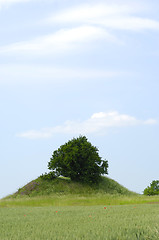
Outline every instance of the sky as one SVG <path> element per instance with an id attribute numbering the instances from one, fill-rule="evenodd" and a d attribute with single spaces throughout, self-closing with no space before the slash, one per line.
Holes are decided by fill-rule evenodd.
<path id="1" fill-rule="evenodd" d="M 0 109 L 1 113 L 0 122 L 0 143 L 1 147 L 0 156 L 0 198 L 4 197 L 17 191 L 20 187 L 48 171 L 47 165 L 54 150 L 73 138 L 83 135 L 95 146 L 99 149 L 99 155 L 109 163 L 108 176 L 130 190 L 140 193 L 154 180 L 159 179 L 159 150 L 158 146 L 159 138 L 159 83 L 158 79 L 159 73 L 159 4 L 158 0 L 136 0 L 132 1 L 116 0 L 87 0 L 83 1 L 71 0 L 0 0 Z"/>

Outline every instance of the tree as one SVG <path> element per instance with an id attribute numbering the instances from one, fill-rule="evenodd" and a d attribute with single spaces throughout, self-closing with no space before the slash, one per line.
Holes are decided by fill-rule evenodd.
<path id="1" fill-rule="evenodd" d="M 151 182 L 153 183 L 149 184 L 151 185 L 149 186 L 148 187 L 144 189 L 144 195 L 159 195 L 159 180 L 155 180 Z"/>
<path id="2" fill-rule="evenodd" d="M 52 157 L 49 162 L 48 165 L 49 170 L 52 170 L 54 175 L 56 176 L 60 176 L 61 175 L 65 177 L 69 177 L 72 179 L 71 180 L 88 183 L 96 183 L 100 180 L 100 176 L 104 174 L 107 174 L 108 165 L 108 161 L 106 160 L 102 160 L 98 153 L 98 149 L 89 142 L 85 136 L 79 136 L 78 138 L 74 138 L 63 145 L 61 145 L 59 149 L 54 151 Z"/>

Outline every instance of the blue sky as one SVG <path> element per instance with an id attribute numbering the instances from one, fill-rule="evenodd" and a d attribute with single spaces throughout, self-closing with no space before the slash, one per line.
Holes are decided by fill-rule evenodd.
<path id="1" fill-rule="evenodd" d="M 158 92 L 159 86 L 158 76 L 159 48 L 159 4 L 157 0 L 132 1 L 116 0 L 112 1 L 88 0 L 83 1 L 53 0 L 0 0 L 0 105 L 1 113 L 0 124 L 1 128 L 0 141 L 1 145 L 0 158 L 0 198 L 16 191 L 20 187 L 47 171 L 47 164 L 54 150 L 69 140 L 80 135 L 85 135 L 92 144 L 98 147 L 100 156 L 109 162 L 109 176 L 131 190 L 141 193 L 152 181 L 158 179 L 159 159 L 158 143 L 159 139 L 159 96 Z"/>

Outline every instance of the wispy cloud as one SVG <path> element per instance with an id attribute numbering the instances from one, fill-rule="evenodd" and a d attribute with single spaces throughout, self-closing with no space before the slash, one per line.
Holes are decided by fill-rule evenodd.
<path id="1" fill-rule="evenodd" d="M 140 6 L 138 9 L 136 5 L 128 4 L 88 4 L 84 4 L 72 8 L 66 9 L 62 11 L 55 14 L 44 21 L 47 24 L 51 23 L 59 26 L 59 30 L 51 34 L 38 37 L 31 40 L 14 43 L 9 45 L 5 45 L 0 47 L 0 53 L 17 54 L 31 54 L 31 55 L 35 54 L 35 56 L 45 54 L 64 54 L 73 50 L 88 49 L 88 45 L 94 41 L 98 40 L 103 41 L 107 41 L 119 44 L 124 43 L 119 39 L 117 30 L 141 31 L 142 30 L 159 30 L 159 22 L 155 20 L 138 16 L 137 17 L 138 11 L 140 14 Z M 30 0 L 0 0 L 0 6 L 4 3 L 15 3 L 28 1 Z"/>
<path id="2" fill-rule="evenodd" d="M 93 19 L 94 20 L 97 20 L 103 18 L 103 17 L 114 16 L 121 14 L 129 13 L 133 11 L 132 10 L 129 6 L 117 5 L 111 5 L 101 4 L 95 5 L 91 4 L 83 4 L 85 5 L 81 5 L 74 7 L 72 7 L 68 9 L 66 9 L 58 13 L 53 15 L 53 16 L 48 18 L 46 21 L 47 22 L 56 23 L 54 22 L 63 23 L 84 23 L 88 22 L 91 23 Z"/>
<path id="3" fill-rule="evenodd" d="M 134 17 L 113 17 L 115 18 L 110 18 L 102 20 L 98 20 L 100 21 L 96 22 L 97 25 L 97 23 L 110 29 L 125 30 L 135 31 L 146 30 L 159 30 L 159 22 L 154 20 L 144 18 Z"/>
<path id="4" fill-rule="evenodd" d="M 1 75 L 0 80 L 0 84 L 21 84 L 48 83 L 63 83 L 65 82 L 70 83 L 76 81 L 89 81 L 89 80 L 93 81 L 93 80 L 97 81 L 110 79 L 119 76 L 123 76 L 128 74 L 128 73 L 120 71 L 114 71 L 95 69 L 72 68 L 54 66 L 34 65 L 13 64 L 11 65 L 4 64 L 0 65 L 0 71 Z"/>
<path id="5" fill-rule="evenodd" d="M 84 121 L 67 121 L 62 125 L 57 126 L 50 128 L 45 128 L 38 131 L 39 130 L 32 130 L 18 134 L 16 135 L 19 137 L 27 138 L 32 139 L 45 138 L 49 138 L 55 135 L 60 133 L 65 134 L 86 134 L 93 133 L 95 134 L 100 133 L 104 134 L 107 132 L 108 128 L 116 127 L 120 127 L 142 125 L 152 125 L 157 123 L 156 119 L 139 120 L 136 118 L 132 116 L 125 114 L 121 114 L 116 111 L 112 111 L 114 112 L 103 112 L 95 113 L 88 119 Z"/>
<path id="6" fill-rule="evenodd" d="M 40 37 L 30 41 L 24 42 L 20 42 L 6 46 L 1 47 L 0 49 L 0 53 L 6 52 L 10 53 L 14 52 L 19 53 L 29 53 L 36 52 L 36 54 L 51 53 L 61 52 L 79 47 L 81 43 L 85 43 L 100 39 L 105 39 L 113 41 L 115 41 L 115 38 L 105 30 L 103 28 L 92 26 L 86 25 L 84 25 L 79 27 L 68 29 L 63 29 L 49 35 Z"/>
<path id="7" fill-rule="evenodd" d="M 136 14 L 142 9 L 139 5 L 133 4 L 110 4 L 104 4 L 90 5 L 87 4 L 68 9 L 65 9 L 65 11 L 57 13 L 55 16 L 55 14 L 47 19 L 46 22 L 51 23 L 72 24 L 90 24 L 102 27 L 104 26 L 107 29 L 128 30 L 135 31 L 147 29 L 158 30 L 159 28 L 159 22 L 152 19 L 141 17 L 136 17 Z"/>

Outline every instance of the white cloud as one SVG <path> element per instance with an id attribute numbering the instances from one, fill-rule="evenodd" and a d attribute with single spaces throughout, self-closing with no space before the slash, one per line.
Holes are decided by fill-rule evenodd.
<path id="1" fill-rule="evenodd" d="M 108 128 L 117 127 L 133 126 L 140 125 L 148 124 L 148 125 L 152 124 L 156 124 L 158 122 L 154 119 L 150 119 L 143 121 L 144 120 L 139 120 L 132 116 L 124 114 L 121 114 L 115 111 L 111 112 L 103 112 L 95 113 L 88 119 L 84 121 L 67 121 L 62 125 L 57 126 L 50 128 L 45 128 L 38 131 L 34 130 L 29 131 L 22 133 L 16 135 L 20 137 L 32 139 L 45 138 L 49 138 L 55 135 L 60 133 L 65 134 L 76 134 L 101 133 L 103 134 L 107 132 Z"/>
<path id="2" fill-rule="evenodd" d="M 14 43 L 9 45 L 5 45 L 0 47 L 0 54 L 22 54 L 23 56 L 28 55 L 33 56 L 37 56 L 45 54 L 64 54 L 76 50 L 81 51 L 81 49 L 88 49 L 88 42 L 90 47 L 96 40 L 96 45 L 98 40 L 103 41 L 107 41 L 119 44 L 123 44 L 123 42 L 119 39 L 117 30 L 141 31 L 142 30 L 159 30 L 159 22 L 152 19 L 141 17 L 136 15 L 142 11 L 142 7 L 135 3 L 131 4 L 130 3 L 124 4 L 118 3 L 114 4 L 110 4 L 87 4 L 81 5 L 61 11 L 46 20 L 45 22 L 57 25 L 57 23 L 60 29 L 51 34 L 38 37 L 31 40 Z M 7 4 L 17 3 L 30 1 L 32 0 L 0 0 L 0 7 L 3 3 Z"/>
<path id="3" fill-rule="evenodd" d="M 59 13 L 58 13 L 52 17 L 49 18 L 45 21 L 49 22 L 68 23 L 75 23 L 73 22 L 79 23 L 84 22 L 82 23 L 88 22 L 92 22 L 92 20 L 97 20 L 100 18 L 115 15 L 124 13 L 128 13 L 132 11 L 132 9 L 131 8 L 127 6 L 115 5 L 105 5 L 101 4 L 95 5 L 84 4 L 84 5 L 77 6 L 69 9 L 65 9 L 65 10 Z"/>
<path id="4" fill-rule="evenodd" d="M 97 80 L 104 80 L 123 75 L 127 74 L 127 73 L 115 71 L 111 71 L 94 69 L 70 68 L 53 66 L 33 65 L 15 65 L 17 64 L 8 65 L 4 64 L 0 65 L 0 71 L 1 75 L 0 80 L 0 84 L 17 84 L 22 83 L 26 84 L 41 83 L 59 83 L 77 81 L 82 80 L 87 81 L 92 80 L 90 81 Z"/>
<path id="5" fill-rule="evenodd" d="M 97 22 L 95 22 L 108 28 L 123 30 L 139 31 L 140 30 L 159 30 L 159 22 L 150 19 L 135 17 L 114 17 L 116 18 L 111 18 L 100 20 Z"/>
<path id="6" fill-rule="evenodd" d="M 73 49 L 80 46 L 80 44 L 100 39 L 106 39 L 111 41 L 115 41 L 115 38 L 110 34 L 102 28 L 93 26 L 85 25 L 83 26 L 82 26 L 70 29 L 66 29 L 60 30 L 50 35 L 37 38 L 31 41 L 25 42 L 20 42 L 15 44 L 7 45 L 9 46 L 4 46 L 0 48 L 0 53 L 6 52 L 9 53 L 15 52 L 18 53 L 32 53 L 33 51 L 39 54 L 54 52 L 62 52 L 63 54 L 63 51 Z"/>
<path id="7" fill-rule="evenodd" d="M 46 22 L 50 23 L 73 24 L 89 24 L 101 26 L 105 26 L 108 29 L 130 30 L 135 31 L 147 29 L 159 29 L 159 22 L 151 19 L 140 17 L 136 17 L 136 13 L 141 11 L 142 10 L 141 6 L 134 4 L 111 4 L 113 5 L 107 4 L 88 5 L 84 4 L 86 5 L 79 6 L 72 8 L 66 10 L 55 15 L 54 13 L 54 16 L 47 19 Z"/>
<path id="8" fill-rule="evenodd" d="M 157 123 L 157 120 L 153 119 L 149 119 L 145 121 L 144 120 L 144 124 L 148 125 L 152 125 Z"/>
<path id="9" fill-rule="evenodd" d="M 79 51 L 87 47 L 88 49 L 88 43 L 98 40 L 103 41 L 107 40 L 107 41 L 116 43 L 121 44 L 121 42 L 118 38 L 113 30 L 128 30 L 132 31 L 149 30 L 159 30 L 159 22 L 148 18 L 137 17 L 136 14 L 140 9 L 137 8 L 136 5 L 132 5 L 114 4 L 98 4 L 94 5 L 84 4 L 73 8 L 67 9 L 54 15 L 46 20 L 47 23 L 54 23 L 58 24 L 61 28 L 54 33 L 47 35 L 38 37 L 34 39 L 26 41 L 14 43 L 9 45 L 5 45 L 0 47 L 0 53 L 17 54 L 29 54 L 31 55 L 36 54 L 35 56 L 43 54 L 63 54 L 67 51 L 78 49 Z M 15 3 L 28 1 L 30 0 L 6 0 L 6 3 Z M 0 4 L 4 3 L 5 1 L 0 0 Z"/>

